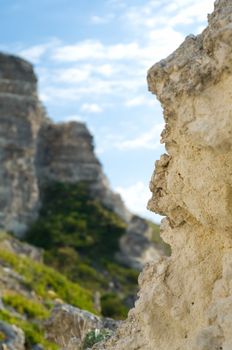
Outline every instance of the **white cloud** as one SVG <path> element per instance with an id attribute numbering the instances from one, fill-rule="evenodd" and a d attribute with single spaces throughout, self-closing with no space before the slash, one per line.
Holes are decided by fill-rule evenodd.
<path id="1" fill-rule="evenodd" d="M 143 149 L 147 149 L 154 150 L 159 148 L 160 146 L 160 135 L 165 125 L 161 124 L 156 124 L 146 132 L 145 132 L 138 136 L 130 140 L 121 141 L 116 144 L 116 147 L 121 150 L 126 150 Z"/>
<path id="2" fill-rule="evenodd" d="M 74 62 L 80 60 L 86 60 L 91 58 L 94 59 L 98 59 L 104 57 L 103 52 L 103 46 L 101 42 L 97 40 L 85 40 L 73 45 L 68 45 L 60 46 L 59 48 L 55 49 L 52 55 L 53 60 L 57 61 L 68 62 Z"/>
<path id="3" fill-rule="evenodd" d="M 109 13 L 109 14 L 103 16 L 93 15 L 92 15 L 90 19 L 93 24 L 95 24 L 99 25 L 108 23 L 114 19 L 115 15 L 113 13 Z"/>
<path id="4" fill-rule="evenodd" d="M 146 209 L 148 201 L 151 197 L 151 193 L 149 189 L 149 184 L 141 181 L 139 181 L 127 187 L 125 186 L 119 186 L 115 188 L 115 191 L 119 193 L 122 197 L 126 205 L 133 213 L 141 215 L 148 218 L 152 219 L 157 222 L 161 220 L 160 216 L 150 212 Z"/>
<path id="5" fill-rule="evenodd" d="M 89 104 L 90 103 L 86 103 L 81 106 L 81 111 L 89 113 L 101 113 L 103 110 L 101 106 L 95 103 Z"/>
<path id="6" fill-rule="evenodd" d="M 48 46 L 48 44 L 42 44 L 40 45 L 36 45 L 23 50 L 18 52 L 19 55 L 25 58 L 30 61 L 34 62 L 39 62 L 39 61 L 43 55 L 44 55 L 47 50 Z"/>
<path id="7" fill-rule="evenodd" d="M 90 76 L 90 72 L 91 68 L 87 65 L 86 65 L 79 68 L 75 68 L 61 69 L 56 71 L 54 76 L 55 80 L 60 82 L 72 84 L 75 84 L 86 81 Z"/>
<path id="8" fill-rule="evenodd" d="M 112 64 L 104 64 L 100 65 L 99 64 L 96 68 L 95 66 L 95 72 L 96 72 L 106 77 L 110 77 L 112 76 L 114 72 L 114 68 Z"/>
<path id="9" fill-rule="evenodd" d="M 62 122 L 72 122 L 70 121 L 83 122 L 84 120 L 84 118 L 80 115 L 71 115 L 64 117 L 62 120 Z"/>
<path id="10" fill-rule="evenodd" d="M 54 48 L 51 58 L 56 62 L 78 62 L 76 61 L 93 62 L 96 64 L 96 61 L 104 62 L 105 69 L 109 69 L 111 62 L 115 65 L 115 61 L 123 61 L 123 65 L 128 64 L 126 61 L 130 61 L 132 64 L 131 69 L 137 64 L 143 64 L 144 61 L 154 62 L 153 61 L 161 58 L 171 52 L 172 48 L 174 48 L 183 41 L 183 35 L 170 28 L 164 29 L 162 28 L 147 34 L 151 36 L 149 42 L 141 45 L 137 42 L 133 41 L 126 43 L 120 43 L 112 45 L 106 45 L 98 40 L 85 40 L 72 45 L 62 45 Z"/>
<path id="11" fill-rule="evenodd" d="M 53 38 L 44 43 L 27 47 L 28 48 L 22 48 L 22 47 L 17 49 L 17 54 L 22 57 L 34 63 L 39 63 L 41 60 L 43 56 L 48 55 L 48 53 L 51 49 L 52 50 L 61 43 L 59 39 L 55 38 Z"/>
<path id="12" fill-rule="evenodd" d="M 193 0 L 173 0 L 172 2 L 163 0 L 162 4 L 160 1 L 149 0 L 145 6 L 133 6 L 129 8 L 127 12 L 124 13 L 125 18 L 134 28 L 138 28 L 144 32 L 145 28 L 149 29 L 161 27 L 165 28 L 166 26 L 173 27 L 179 25 L 183 25 L 202 22 L 205 22 L 207 14 L 213 11 L 213 0 L 203 0 L 199 1 Z"/>
<path id="13" fill-rule="evenodd" d="M 154 106 L 157 102 L 153 96 L 152 95 L 150 99 L 149 97 L 143 95 L 139 95 L 135 97 L 127 100 L 125 103 L 126 108 L 127 107 L 131 107 L 146 106 Z"/>

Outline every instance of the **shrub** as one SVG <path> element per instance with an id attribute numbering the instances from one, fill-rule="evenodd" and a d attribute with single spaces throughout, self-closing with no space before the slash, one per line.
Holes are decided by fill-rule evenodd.
<path id="1" fill-rule="evenodd" d="M 15 270 L 24 278 L 24 283 L 30 290 L 34 290 L 39 296 L 46 300 L 52 299 L 49 295 L 49 290 L 53 290 L 57 295 L 57 297 L 65 301 L 66 302 L 83 309 L 85 309 L 91 312 L 96 313 L 94 308 L 92 299 L 93 299 L 91 292 L 79 286 L 78 284 L 71 282 L 64 276 L 55 270 L 43 264 L 35 262 L 28 258 L 18 256 L 12 253 L 6 251 L 0 250 L 0 259 L 3 265 L 5 264 L 11 267 Z"/>
<path id="2" fill-rule="evenodd" d="M 120 299 L 117 294 L 111 293 L 106 293 L 108 294 L 104 294 L 101 299 L 102 311 L 103 316 L 111 317 L 117 319 L 122 319 L 126 318 L 129 310 L 123 303 Z"/>
<path id="3" fill-rule="evenodd" d="M 12 307 L 19 313 L 27 316 L 28 318 L 45 319 L 49 317 L 49 312 L 45 306 L 38 302 L 29 299 L 20 294 L 11 292 L 9 293 L 5 293 L 2 298 L 3 302 L 7 305 Z"/>
<path id="4" fill-rule="evenodd" d="M 34 244 L 45 249 L 45 262 L 59 271 L 65 274 L 71 280 L 80 284 L 93 292 L 98 291 L 102 293 L 112 288 L 108 285 L 118 285 L 121 293 L 127 294 L 136 293 L 138 272 L 119 265 L 114 261 L 114 257 L 119 248 L 119 239 L 125 232 L 126 227 L 124 222 L 114 213 L 105 207 L 97 200 L 92 198 L 88 183 L 82 182 L 83 183 L 71 184 L 53 183 L 43 189 L 43 204 L 40 213 L 39 219 L 32 225 L 27 234 L 26 240 L 30 243 Z M 111 314 L 107 315 L 107 308 L 104 309 L 106 316 L 114 316 L 123 318 L 126 313 L 122 299 L 117 299 L 118 305 L 121 304 L 117 311 L 109 308 Z"/>
<path id="5" fill-rule="evenodd" d="M 83 350 L 90 348 L 92 348 L 93 345 L 99 342 L 107 339 L 112 335 L 112 331 L 107 329 L 101 329 L 103 330 L 96 329 L 91 331 L 86 335 L 83 346 Z"/>
<path id="6" fill-rule="evenodd" d="M 26 342 L 26 346 L 28 347 L 36 344 L 40 344 L 43 345 L 46 350 L 57 350 L 59 349 L 57 345 L 46 340 L 45 340 L 44 336 L 44 332 L 42 328 L 37 324 L 30 321 L 26 321 L 19 318 L 15 316 L 12 316 L 8 311 L 4 310 L 0 310 L 0 319 L 3 321 L 8 323 L 12 325 L 15 325 L 23 330 L 25 334 Z"/>

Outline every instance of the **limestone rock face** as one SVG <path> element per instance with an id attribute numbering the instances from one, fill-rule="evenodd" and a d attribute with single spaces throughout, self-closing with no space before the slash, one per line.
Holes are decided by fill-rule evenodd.
<path id="1" fill-rule="evenodd" d="M 102 167 L 94 151 L 93 138 L 85 124 L 77 122 L 69 122 L 71 123 L 49 124 L 45 124 L 39 132 L 37 157 L 36 161 L 37 165 L 37 171 L 39 182 L 41 188 L 47 183 L 53 181 L 68 183 L 76 183 L 80 181 L 86 181 L 90 184 L 90 188 L 93 196 L 98 198 L 110 209 L 119 215 L 123 220 L 128 221 L 131 215 L 125 206 L 120 196 L 111 190 L 108 180 L 103 172 Z"/>
<path id="2" fill-rule="evenodd" d="M 231 234 L 232 224 L 232 81 L 232 8 L 230 0 L 220 0 L 215 2 L 215 11 L 209 18 L 209 25 L 199 37 L 189 36 L 176 52 L 150 69 L 148 75 L 149 89 L 157 95 L 163 106 L 166 126 L 162 134 L 162 140 L 166 146 L 167 154 L 163 155 L 157 163 L 150 187 L 153 195 L 149 203 L 149 209 L 167 216 L 162 223 L 162 238 L 173 247 L 171 258 L 161 258 L 159 262 L 147 264 L 139 279 L 140 289 L 139 298 L 126 323 L 120 329 L 116 337 L 101 345 L 97 349 L 120 350 L 232 350 L 232 238 Z"/>
<path id="3" fill-rule="evenodd" d="M 88 312 L 74 307 L 69 305 L 64 304 L 62 305 L 58 305 L 53 309 L 52 314 L 50 318 L 46 323 L 47 334 L 47 338 L 54 342 L 60 346 L 65 350 L 81 350 L 86 335 L 92 330 L 96 330 L 107 329 L 113 331 L 118 327 L 119 321 L 115 321 L 111 319 L 98 317 Z"/>
<path id="4" fill-rule="evenodd" d="M 36 150 L 36 137 L 41 124 L 46 118 L 42 107 L 38 100 L 36 90 L 36 78 L 31 65 L 27 62 L 14 56 L 0 54 L 0 159 L 0 227 L 14 232 L 19 235 L 24 231 L 26 226 L 35 216 L 38 204 L 38 189 L 35 171 L 34 162 Z"/>
<path id="5" fill-rule="evenodd" d="M 152 242 L 152 238 L 153 230 L 145 219 L 135 215 L 132 218 L 129 223 L 126 234 L 121 237 L 120 242 L 120 251 L 117 255 L 117 260 L 125 265 L 138 270 L 141 271 L 145 264 L 157 260 L 161 259 L 159 258 L 165 254 L 162 248 Z"/>
<path id="6" fill-rule="evenodd" d="M 42 263 L 43 261 L 43 249 L 39 248 L 18 240 L 12 236 L 8 235 L 6 236 L 0 232 L 0 250 L 8 251 L 17 255 L 21 257 L 27 257 L 35 261 Z"/>
<path id="7" fill-rule="evenodd" d="M 37 80 L 31 64 L 18 57 L 0 53 L 0 229 L 14 232 L 18 236 L 22 236 L 31 222 L 37 217 L 44 184 L 52 181 L 71 182 L 86 181 L 90 182 L 93 196 L 98 197 L 105 205 L 116 213 L 125 221 L 129 221 L 131 214 L 126 208 L 120 196 L 112 191 L 106 177 L 103 172 L 102 167 L 94 152 L 93 139 L 90 133 L 84 124 L 75 122 L 59 124 L 55 124 L 47 118 L 46 113 L 37 96 Z"/>

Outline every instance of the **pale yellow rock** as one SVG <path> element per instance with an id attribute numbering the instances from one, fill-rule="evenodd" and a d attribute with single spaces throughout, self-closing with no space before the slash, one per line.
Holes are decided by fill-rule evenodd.
<path id="1" fill-rule="evenodd" d="M 139 297 L 135 307 L 130 313 L 128 319 L 119 330 L 115 337 L 110 339 L 107 343 L 98 345 L 95 349 L 124 350 L 232 350 L 232 128 L 232 0 L 220 0 L 215 2 L 215 11 L 209 18 L 209 25 L 199 37 L 189 36 L 177 51 L 151 68 L 148 73 L 149 90 L 157 95 L 163 106 L 166 126 L 162 134 L 162 140 L 165 144 L 167 152 L 156 164 L 156 170 L 152 178 L 150 187 L 153 194 L 149 204 L 149 209 L 167 216 L 161 224 L 162 238 L 172 246 L 172 256 L 168 258 L 161 258 L 159 262 L 147 265 L 139 279 L 140 288 Z"/>

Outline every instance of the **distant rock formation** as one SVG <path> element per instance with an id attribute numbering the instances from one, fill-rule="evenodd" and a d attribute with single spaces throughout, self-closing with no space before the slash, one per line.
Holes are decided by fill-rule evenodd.
<path id="1" fill-rule="evenodd" d="M 127 229 L 127 233 L 121 237 L 120 242 L 120 251 L 117 255 L 117 260 L 125 265 L 133 268 L 141 271 L 145 264 L 154 261 L 158 261 L 164 254 L 164 250 L 158 244 L 152 243 L 153 228 L 149 225 L 148 221 L 138 216 L 134 215 L 129 223 Z"/>
<path id="2" fill-rule="evenodd" d="M 35 218 L 38 210 L 38 204 L 39 192 L 35 166 L 34 163 L 36 152 L 37 135 L 42 124 L 46 122 L 46 116 L 37 96 L 36 87 L 38 83 L 31 64 L 23 60 L 13 56 L 0 54 L 0 227 L 18 234 L 25 231 L 27 224 Z"/>
<path id="3" fill-rule="evenodd" d="M 125 206 L 120 196 L 111 190 L 107 179 L 103 172 L 102 167 L 94 152 L 93 139 L 90 133 L 84 124 L 75 122 L 58 124 L 54 124 L 48 117 L 37 96 L 37 80 L 31 64 L 15 56 L 0 54 L 0 195 L 0 228 L 14 232 L 17 236 L 22 236 L 30 223 L 35 219 L 38 213 L 43 186 L 50 181 L 70 182 L 89 181 L 91 185 L 92 194 L 100 199 L 102 203 L 119 215 L 124 221 L 128 222 L 131 215 Z"/>
<path id="4" fill-rule="evenodd" d="M 76 122 L 55 124 L 51 123 L 44 124 L 41 128 L 38 135 L 38 141 L 36 163 L 37 175 L 40 189 L 43 190 L 43 186 L 50 182 L 55 181 L 67 183 L 76 183 L 80 181 L 87 181 L 90 185 L 90 189 L 94 197 L 99 198 L 102 203 L 121 217 L 124 221 L 128 222 L 131 216 L 130 212 L 126 208 L 120 196 L 111 190 L 108 180 L 103 172 L 101 164 L 97 158 L 94 151 L 93 138 L 85 124 Z"/>
<path id="5" fill-rule="evenodd" d="M 134 309 L 130 311 L 128 320 L 118 331 L 117 335 L 106 343 L 97 345 L 94 349 L 123 350 L 232 350 L 232 344 L 232 177 L 232 11 L 231 0 L 216 0 L 214 13 L 208 16 L 209 24 L 200 36 L 189 36 L 174 53 L 151 68 L 148 74 L 149 89 L 157 95 L 163 106 L 166 125 L 162 135 L 168 154 L 163 155 L 156 164 L 156 169 L 151 182 L 151 189 L 153 196 L 149 204 L 150 209 L 167 216 L 163 221 L 161 226 L 162 238 L 172 246 L 172 257 L 160 259 L 159 263 L 148 264 L 139 278 L 140 289 L 139 298 Z"/>

